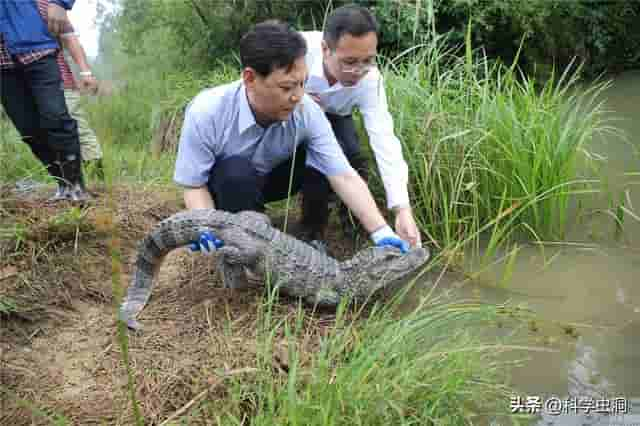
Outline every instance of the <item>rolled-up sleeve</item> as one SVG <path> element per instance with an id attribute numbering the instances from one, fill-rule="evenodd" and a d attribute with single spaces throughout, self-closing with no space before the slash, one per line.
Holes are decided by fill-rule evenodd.
<path id="1" fill-rule="evenodd" d="M 321 109 L 312 99 L 305 95 L 303 105 L 307 144 L 307 152 L 306 165 L 314 168 L 327 176 L 333 176 L 351 172 L 355 173 L 352 168 L 336 139 L 329 122 L 324 113 Z"/>
<path id="2" fill-rule="evenodd" d="M 187 108 L 181 133 L 176 162 L 174 177 L 174 181 L 182 186 L 193 187 L 200 187 L 208 183 L 210 172 L 215 163 L 216 140 L 217 140 L 214 121 L 210 115 L 200 109 L 194 100 Z"/>
<path id="3" fill-rule="evenodd" d="M 402 146 L 393 129 L 393 120 L 389 111 L 382 75 L 378 78 L 369 82 L 369 87 L 363 93 L 360 104 L 360 108 L 364 121 L 365 126 L 387 196 L 387 208 L 399 206 L 409 205 L 408 184 L 408 166 L 403 157 Z"/>

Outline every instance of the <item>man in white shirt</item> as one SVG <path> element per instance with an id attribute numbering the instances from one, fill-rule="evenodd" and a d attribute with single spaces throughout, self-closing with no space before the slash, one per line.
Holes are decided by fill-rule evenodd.
<path id="1" fill-rule="evenodd" d="M 322 176 L 359 220 L 377 246 L 391 245 L 407 251 L 409 246 L 386 224 L 366 184 L 350 165 L 337 142 L 327 119 L 320 108 L 304 91 L 307 69 L 305 61 L 306 45 L 301 35 L 283 24 L 269 21 L 257 25 L 243 37 L 240 43 L 240 57 L 242 65 L 242 79 L 232 83 L 204 90 L 193 99 L 186 110 L 175 167 L 174 180 L 184 188 L 184 198 L 187 209 L 216 208 L 232 212 L 247 210 L 262 211 L 265 203 L 286 198 L 288 194 L 301 190 L 306 195 L 311 190 L 309 172 Z M 210 251 L 224 243 L 206 231 L 193 246 L 194 250 Z"/>
<path id="2" fill-rule="evenodd" d="M 395 212 L 395 229 L 398 235 L 413 246 L 421 246 L 421 239 L 412 213 L 408 192 L 408 168 L 403 156 L 401 143 L 394 134 L 392 117 L 389 112 L 382 77 L 375 64 L 378 25 L 370 11 L 360 6 L 350 5 L 337 8 L 327 19 L 324 32 L 302 32 L 308 49 L 305 59 L 310 73 L 304 89 L 323 109 L 346 156 L 353 168 L 366 179 L 366 162 L 360 153 L 360 145 L 351 114 L 354 108 L 358 108 L 363 116 L 364 123 L 385 189 L 388 207 Z M 313 197 L 303 199 L 303 214 L 308 226 L 319 226 L 312 221 L 328 221 L 329 184 L 325 182 L 317 182 Z"/>

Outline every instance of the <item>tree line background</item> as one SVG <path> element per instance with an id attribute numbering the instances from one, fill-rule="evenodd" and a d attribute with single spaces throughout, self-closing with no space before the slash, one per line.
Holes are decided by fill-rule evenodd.
<path id="1" fill-rule="evenodd" d="M 253 24 L 269 18 L 277 18 L 288 22 L 300 30 L 321 29 L 327 11 L 345 4 L 354 3 L 365 5 L 375 13 L 381 25 L 380 50 L 382 54 L 392 57 L 419 43 L 427 41 L 436 35 L 445 35 L 453 48 L 463 43 L 467 27 L 471 23 L 474 47 L 483 49 L 490 58 L 499 58 L 510 64 L 517 56 L 520 67 L 528 71 L 555 68 L 563 69 L 575 58 L 584 62 L 584 73 L 591 77 L 606 72 L 617 72 L 640 66 L 640 28 L 637 24 L 640 13 L 640 1 L 574 0 L 259 0 L 98 0 L 98 23 L 101 27 L 98 64 L 104 72 L 117 79 L 140 70 L 175 71 L 181 70 L 198 72 L 235 59 L 238 42 L 243 33 Z M 517 52 L 522 41 L 524 45 L 518 57 Z"/>

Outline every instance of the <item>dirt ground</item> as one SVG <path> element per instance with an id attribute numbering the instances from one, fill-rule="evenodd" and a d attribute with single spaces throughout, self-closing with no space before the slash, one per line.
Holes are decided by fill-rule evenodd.
<path id="1" fill-rule="evenodd" d="M 73 424 L 133 424 L 133 413 L 127 391 L 127 375 L 115 320 L 118 297 L 128 284 L 138 240 L 156 223 L 183 208 L 180 194 L 155 188 L 133 190 L 121 187 L 108 191 L 96 191 L 97 197 L 80 210 L 64 203 L 51 205 L 46 202 L 48 188 L 20 197 L 5 188 L 0 188 L 0 371 L 0 425 L 50 424 L 60 414 Z M 130 335 L 128 350 L 135 383 L 136 396 L 147 424 L 160 424 L 207 388 L 223 372 L 256 367 L 256 315 L 263 298 L 258 290 L 240 292 L 223 289 L 207 256 L 191 254 L 187 249 L 178 249 L 169 254 L 162 266 L 151 301 L 139 317 L 146 327 L 142 335 Z M 333 318 L 331 313 L 310 315 L 306 320 L 311 335 L 321 336 Z M 329 252 L 340 259 L 352 254 L 355 246 L 332 234 L 329 238 Z M 296 303 L 277 303 L 276 314 L 282 317 L 293 316 Z M 307 343 L 313 351 L 314 341 L 312 337 Z"/>

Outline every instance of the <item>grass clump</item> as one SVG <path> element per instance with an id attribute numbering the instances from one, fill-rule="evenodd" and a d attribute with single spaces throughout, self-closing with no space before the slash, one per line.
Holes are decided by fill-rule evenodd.
<path id="1" fill-rule="evenodd" d="M 327 332 L 317 338 L 314 352 L 309 354 L 308 336 L 312 334 L 303 325 L 302 316 L 306 315 L 300 307 L 289 322 L 269 317 L 267 310 L 262 313 L 263 332 L 258 335 L 258 371 L 252 382 L 236 380 L 219 424 L 284 425 L 385 425 L 470 424 L 483 416 L 506 416 L 507 387 L 500 385 L 504 378 L 496 361 L 498 354 L 508 348 L 498 341 L 488 342 L 474 336 L 474 330 L 487 324 L 499 314 L 497 308 L 473 303 L 432 301 L 424 304 L 400 319 L 388 309 L 375 307 L 366 316 L 340 308 Z M 287 358 L 286 373 L 273 368 L 274 350 L 282 338 L 286 341 Z"/>
<path id="2" fill-rule="evenodd" d="M 28 178 L 42 181 L 47 179 L 47 173 L 45 168 L 34 156 L 27 145 L 20 140 L 17 132 L 7 117 L 2 115 L 2 110 L 0 107 L 0 170 L 2 170 L 2 178 L 0 178 L 0 187 L 16 181 L 20 179 Z"/>
<path id="3" fill-rule="evenodd" d="M 525 235 L 538 239 L 562 239 L 567 231 L 570 200 L 577 195 L 598 191 L 598 182 L 584 174 L 597 166 L 587 146 L 594 134 L 612 130 L 607 123 L 604 109 L 597 99 L 608 83 L 597 83 L 586 89 L 578 86 L 579 71 L 568 71 L 541 84 L 534 79 L 500 63 L 491 63 L 484 57 L 472 53 L 468 41 L 466 57 L 456 56 L 442 47 L 442 42 L 437 39 L 408 53 L 400 65 L 390 61 L 387 65 L 388 97 L 409 166 L 416 217 L 422 229 L 435 245 L 443 248 L 457 246 L 460 241 L 467 240 L 477 247 L 483 237 L 490 241 L 489 250 L 509 242 L 512 237 Z M 486 224 L 501 218 L 487 229 Z"/>

